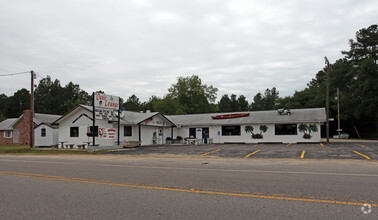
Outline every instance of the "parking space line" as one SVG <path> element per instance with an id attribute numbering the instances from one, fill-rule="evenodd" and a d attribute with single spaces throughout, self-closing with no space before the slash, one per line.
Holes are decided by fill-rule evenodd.
<path id="1" fill-rule="evenodd" d="M 304 158 L 305 154 L 305 152 L 307 151 L 303 150 L 300 157 L 302 160 Z"/>
<path id="2" fill-rule="evenodd" d="M 290 143 L 285 146 L 291 146 L 293 144 L 291 143 Z"/>
<path id="3" fill-rule="evenodd" d="M 261 150 L 257 150 L 245 156 L 247 158 L 256 153 L 260 151 Z"/>
<path id="4" fill-rule="evenodd" d="M 370 160 L 371 158 L 363 154 L 356 151 L 352 151 L 355 153 L 366 158 L 366 159 Z"/>
<path id="5" fill-rule="evenodd" d="M 199 155 L 201 156 L 206 156 L 206 155 L 220 151 L 222 149 L 218 149 L 216 150 Z"/>
<path id="6" fill-rule="evenodd" d="M 355 144 L 356 146 L 365 147 L 367 147 L 365 145 Z"/>

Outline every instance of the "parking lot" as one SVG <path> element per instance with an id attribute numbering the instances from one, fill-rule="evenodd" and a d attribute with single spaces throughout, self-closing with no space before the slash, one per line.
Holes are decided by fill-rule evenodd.
<path id="1" fill-rule="evenodd" d="M 163 145 L 145 146 L 134 148 L 121 149 L 109 152 L 108 154 L 130 155 L 169 156 L 167 155 L 204 157 L 239 158 L 249 159 L 264 158 L 275 158 L 306 159 L 344 159 L 367 160 L 378 160 L 378 145 L 377 141 L 372 143 L 323 143 L 301 144 L 220 144 L 186 145 Z"/>

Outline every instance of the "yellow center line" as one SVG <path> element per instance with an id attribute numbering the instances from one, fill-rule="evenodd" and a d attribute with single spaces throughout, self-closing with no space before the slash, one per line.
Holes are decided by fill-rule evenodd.
<path id="1" fill-rule="evenodd" d="M 222 149 L 218 149 L 216 150 L 199 155 L 201 156 L 206 156 L 206 155 L 220 151 Z"/>
<path id="2" fill-rule="evenodd" d="M 300 157 L 302 160 L 304 158 L 305 154 L 305 152 L 307 151 L 303 150 Z"/>
<path id="3" fill-rule="evenodd" d="M 322 203 L 333 204 L 348 205 L 361 206 L 367 203 L 371 204 L 372 207 L 378 207 L 377 201 L 368 201 L 370 202 L 362 201 L 345 201 L 332 199 L 311 197 L 307 198 L 302 198 L 298 196 L 281 195 L 276 195 L 272 194 L 270 195 L 266 195 L 259 193 L 252 194 L 248 192 L 227 192 L 196 189 L 187 189 L 170 187 L 158 186 L 153 186 L 132 184 L 122 183 L 109 182 L 100 180 L 96 180 L 76 178 L 72 178 L 60 176 L 54 176 L 37 174 L 21 173 L 10 172 L 0 171 L 0 175 L 18 176 L 23 177 L 36 178 L 52 180 L 56 180 L 73 182 L 86 183 L 108 185 L 113 186 L 117 186 L 148 189 L 160 190 L 180 192 L 194 193 L 216 195 L 232 196 L 243 197 L 256 198 L 271 199 L 293 201 L 309 202 Z"/>
<path id="4" fill-rule="evenodd" d="M 287 143 L 287 146 L 291 146 L 292 144 L 293 143 L 289 143 L 288 145 Z"/>
<path id="5" fill-rule="evenodd" d="M 245 156 L 247 158 L 256 153 L 260 151 L 261 150 L 257 150 Z"/>
<path id="6" fill-rule="evenodd" d="M 355 153 L 359 155 L 364 157 L 369 160 L 370 158 L 371 160 L 371 158 L 363 154 L 356 151 L 352 151 Z"/>
<path id="7" fill-rule="evenodd" d="M 367 147 L 365 145 L 355 144 L 356 145 L 362 147 Z"/>
<path id="8" fill-rule="evenodd" d="M 323 143 L 320 143 L 321 146 L 324 147 Z"/>

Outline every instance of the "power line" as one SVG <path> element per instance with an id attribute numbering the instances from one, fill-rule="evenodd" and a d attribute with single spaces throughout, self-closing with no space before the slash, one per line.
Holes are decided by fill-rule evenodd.
<path id="1" fill-rule="evenodd" d="M 23 74 L 30 73 L 30 71 L 26 71 L 24 72 L 17 73 L 5 74 L 1 74 L 0 77 L 2 76 L 6 76 L 17 75 Z"/>

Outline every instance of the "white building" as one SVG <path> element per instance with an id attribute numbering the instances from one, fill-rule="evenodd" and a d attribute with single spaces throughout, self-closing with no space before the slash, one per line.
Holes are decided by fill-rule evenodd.
<path id="1" fill-rule="evenodd" d="M 312 109 L 299 109 L 291 110 L 291 114 L 278 114 L 276 110 L 270 111 L 244 112 L 236 113 L 219 113 L 165 116 L 159 113 L 153 112 L 140 113 L 140 112 L 123 111 L 120 122 L 120 131 L 119 136 L 120 142 L 135 141 L 139 141 L 143 145 L 166 144 L 169 139 L 177 140 L 181 138 L 186 139 L 203 140 L 203 142 L 224 143 L 284 143 L 317 142 L 321 142 L 321 126 L 326 120 L 325 108 L 314 108 Z M 70 145 L 74 147 L 78 147 L 92 145 L 93 140 L 92 133 L 92 106 L 81 105 L 54 122 L 59 125 L 59 141 L 61 145 Z M 117 121 L 111 121 L 110 120 L 96 120 L 95 127 L 95 144 L 105 146 L 117 145 L 118 133 L 118 126 Z"/>
<path id="2" fill-rule="evenodd" d="M 222 113 L 200 114 L 186 115 L 166 116 L 178 127 L 174 129 L 174 133 L 182 137 L 193 137 L 197 139 L 202 139 L 206 137 L 212 139 L 214 143 L 275 143 L 321 142 L 321 124 L 326 121 L 326 113 L 324 108 L 314 108 L 312 109 L 297 109 L 291 110 L 291 114 L 279 114 L 277 110 L 267 111 L 246 112 L 232 113 Z"/>
<path id="3" fill-rule="evenodd" d="M 123 111 L 123 115 L 120 121 L 120 132 L 119 134 L 120 142 L 131 141 L 138 141 L 143 145 L 164 144 L 167 137 L 171 137 L 172 135 L 174 124 L 162 114 L 158 113 L 142 113 L 126 111 Z M 93 144 L 93 138 L 92 134 L 93 122 L 92 106 L 81 105 L 54 122 L 59 125 L 59 139 L 60 145 L 70 145 L 76 147 L 80 147 L 84 145 L 88 146 Z M 95 145 L 110 146 L 117 145 L 118 135 L 118 125 L 117 121 L 112 121 L 101 119 L 95 119 Z"/>

